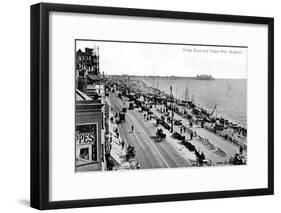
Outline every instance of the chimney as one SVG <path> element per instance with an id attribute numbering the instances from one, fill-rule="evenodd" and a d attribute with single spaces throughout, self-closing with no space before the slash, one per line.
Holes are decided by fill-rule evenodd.
<path id="1" fill-rule="evenodd" d="M 86 75 L 85 71 L 86 72 L 85 70 L 81 70 L 79 73 L 77 81 L 78 81 L 77 84 L 77 89 L 78 89 L 84 93 L 87 91 L 87 79 L 85 73 Z"/>

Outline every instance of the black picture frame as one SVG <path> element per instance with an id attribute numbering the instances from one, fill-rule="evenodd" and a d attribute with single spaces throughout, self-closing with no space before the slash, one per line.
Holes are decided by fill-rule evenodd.
<path id="1" fill-rule="evenodd" d="M 49 209 L 83 207 L 113 205 L 144 203 L 174 201 L 234 197 L 243 196 L 272 195 L 274 192 L 274 97 L 274 19 L 266 17 L 241 16 L 182 12 L 124 8 L 104 7 L 75 5 L 44 3 L 41 3 L 31 6 L 31 198 L 31 207 L 39 209 Z M 49 13 L 53 11 L 57 12 L 76 13 L 98 14 L 113 15 L 120 15 L 132 17 L 164 18 L 175 19 L 226 22 L 257 24 L 268 25 L 268 127 L 268 184 L 267 188 L 262 188 L 239 190 L 172 194 L 128 197 L 96 199 L 57 201 L 51 202 L 49 199 L 49 91 L 50 87 L 49 80 Z"/>

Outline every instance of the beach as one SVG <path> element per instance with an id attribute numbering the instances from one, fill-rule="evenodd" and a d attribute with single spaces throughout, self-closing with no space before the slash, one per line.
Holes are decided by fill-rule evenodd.
<path id="1" fill-rule="evenodd" d="M 190 98 L 193 96 L 195 103 L 204 107 L 211 110 L 217 105 L 216 110 L 218 114 L 224 117 L 234 121 L 246 127 L 247 125 L 247 79 L 218 79 L 207 81 L 209 80 L 198 80 L 190 78 L 170 78 L 156 77 L 150 76 L 152 77 L 139 77 L 139 79 L 143 81 L 148 85 L 157 88 L 166 93 L 170 94 L 170 86 L 174 87 L 173 88 L 173 93 L 176 98 L 181 99 L 185 99 L 185 93 L 187 88 L 189 93 Z"/>

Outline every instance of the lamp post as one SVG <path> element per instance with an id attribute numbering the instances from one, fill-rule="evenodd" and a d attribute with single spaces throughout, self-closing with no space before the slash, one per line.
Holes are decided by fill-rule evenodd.
<path id="1" fill-rule="evenodd" d="M 172 103 L 171 107 L 172 113 L 171 119 L 172 117 L 171 122 L 171 133 L 173 133 L 173 127 L 174 123 L 173 125 L 174 115 L 174 100 L 173 98 L 171 103 Z"/>
<path id="2" fill-rule="evenodd" d="M 173 121 L 174 115 L 173 110 L 174 112 L 173 108 L 174 108 L 173 102 L 174 104 L 174 99 L 172 89 L 172 85 L 170 86 L 170 90 L 171 104 L 172 115 L 171 118 L 172 118 L 171 123 L 171 133 L 173 133 Z"/>

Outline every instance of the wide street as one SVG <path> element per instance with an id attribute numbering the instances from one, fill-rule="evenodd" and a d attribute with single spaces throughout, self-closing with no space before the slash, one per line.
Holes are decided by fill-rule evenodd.
<path id="1" fill-rule="evenodd" d="M 127 110 L 126 117 L 126 121 L 117 125 L 122 139 L 127 145 L 129 144 L 134 146 L 136 150 L 136 161 L 140 162 L 141 169 L 158 168 L 167 168 L 186 167 L 191 166 L 190 162 L 185 158 L 182 155 L 175 147 L 166 140 L 160 141 L 156 140 L 156 132 L 157 128 L 155 124 L 154 120 L 150 121 L 145 120 L 143 114 L 137 109 L 132 110 Z M 113 109 L 114 115 L 117 111 L 119 113 L 122 109 L 124 104 L 128 106 L 126 101 L 123 101 L 116 97 L 116 93 L 110 93 L 109 98 Z M 133 133 L 131 128 L 133 124 L 134 128 Z"/>

